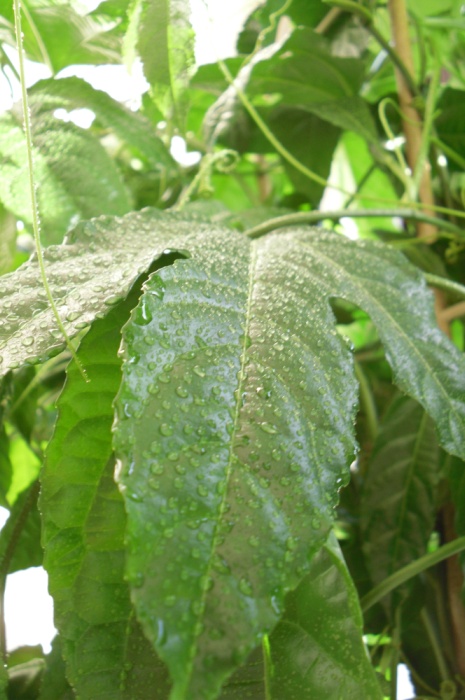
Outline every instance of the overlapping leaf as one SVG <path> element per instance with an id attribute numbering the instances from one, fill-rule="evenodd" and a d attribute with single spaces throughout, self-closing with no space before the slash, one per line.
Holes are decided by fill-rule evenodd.
<path id="1" fill-rule="evenodd" d="M 218 231 L 208 245 L 201 233 L 187 246 L 192 257 L 152 276 L 124 334 L 124 377 L 119 399 L 115 442 L 122 462 L 119 479 L 124 486 L 128 516 L 128 569 L 139 619 L 170 669 L 175 684 L 172 698 L 214 697 L 222 682 L 279 618 L 285 592 L 295 586 L 308 570 L 308 558 L 326 539 L 339 484 L 348 477 L 347 461 L 354 448 L 355 384 L 348 350 L 334 331 L 328 299 L 335 295 L 356 303 L 369 313 L 377 326 L 399 385 L 418 399 L 435 417 L 443 443 L 452 451 L 464 451 L 464 360 L 435 326 L 431 295 L 418 273 L 400 255 L 378 244 L 364 242 L 356 244 L 336 235 L 308 229 L 272 235 L 251 243 L 235 233 Z M 415 298 L 415 314 L 411 312 L 410 299 Z"/>
<path id="2" fill-rule="evenodd" d="M 61 636 L 68 677 L 78 696 L 85 698 L 115 700 L 125 698 L 144 700 L 148 697 L 165 700 L 168 680 L 166 672 L 138 627 L 131 607 L 128 587 L 123 578 L 125 513 L 122 499 L 113 479 L 114 462 L 111 443 L 112 402 L 120 381 L 120 363 L 116 355 L 120 339 L 119 331 L 136 299 L 130 297 L 110 313 L 108 317 L 95 323 L 80 346 L 80 357 L 85 366 L 90 381 L 86 383 L 73 362 L 69 367 L 67 383 L 59 402 L 59 415 L 54 436 L 50 443 L 42 476 L 41 508 L 43 513 L 43 542 L 45 546 L 45 565 L 49 574 L 50 590 L 54 598 L 55 620 Z"/>
<path id="3" fill-rule="evenodd" d="M 48 280 L 63 322 L 70 337 L 74 337 L 97 317 L 106 315 L 112 307 L 126 296 L 135 280 L 166 248 L 181 245 L 188 238 L 193 224 L 177 220 L 173 215 L 164 217 L 156 210 L 132 213 L 124 218 L 102 218 L 78 225 L 61 246 L 50 246 L 44 252 Z M 46 299 L 36 259 L 34 255 L 29 261 L 16 271 L 0 278 L 0 369 L 2 373 L 26 363 L 34 363 L 51 352 L 57 352 L 65 346 Z"/>
<path id="4" fill-rule="evenodd" d="M 399 397 L 392 405 L 384 420 L 372 451 L 361 499 L 361 524 L 363 532 L 366 561 L 374 583 L 378 583 L 397 570 L 425 553 L 429 537 L 434 525 L 436 490 L 440 475 L 439 463 L 440 453 L 432 421 L 421 406 L 407 397 Z"/>

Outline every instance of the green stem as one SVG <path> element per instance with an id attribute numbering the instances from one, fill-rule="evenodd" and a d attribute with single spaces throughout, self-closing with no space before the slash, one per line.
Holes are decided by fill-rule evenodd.
<path id="1" fill-rule="evenodd" d="M 461 298 L 465 299 L 465 286 L 453 281 L 446 278 L 435 275 L 428 273 L 422 273 L 429 285 L 441 289 Z"/>
<path id="2" fill-rule="evenodd" d="M 50 288 L 46 273 L 43 252 L 40 237 L 40 228 L 39 215 L 34 176 L 32 155 L 33 151 L 31 123 L 25 77 L 24 52 L 22 34 L 20 0 L 14 0 L 15 27 L 19 62 L 19 68 L 22 96 L 25 134 L 27 150 L 28 173 L 32 215 L 32 223 L 36 252 L 42 283 L 51 309 L 68 348 L 83 378 L 88 381 L 87 376 L 73 346 L 61 319 Z"/>
<path id="3" fill-rule="evenodd" d="M 384 217 L 388 218 L 397 217 L 414 220 L 423 221 L 434 224 L 441 229 L 452 232 L 462 239 L 465 239 L 465 231 L 450 222 L 434 217 L 429 216 L 420 212 L 410 209 L 405 208 L 393 209 L 382 209 L 352 210 L 321 211 L 299 212 L 272 219 L 248 230 L 246 234 L 249 238 L 254 239 L 258 238 L 270 232 L 280 228 L 302 224 L 313 224 L 326 219 L 336 221 L 344 217 L 351 218 L 379 218 Z"/>
<path id="4" fill-rule="evenodd" d="M 450 679 L 450 674 L 448 670 L 446 662 L 442 653 L 441 647 L 438 641 L 437 636 L 432 623 L 431 618 L 427 610 L 423 608 L 420 614 L 421 619 L 429 640 L 430 645 L 437 664 L 440 675 L 443 681 Z"/>
<path id="5" fill-rule="evenodd" d="M 395 617 L 395 625 L 393 630 L 391 646 L 390 675 L 390 700 L 397 700 L 397 670 L 399 661 L 400 649 L 400 643 L 401 609 L 400 607 L 396 610 Z"/>
<path id="6" fill-rule="evenodd" d="M 432 76 L 426 101 L 422 134 L 422 138 L 413 176 L 413 180 L 415 184 L 416 191 L 418 192 L 423 175 L 428 155 L 431 139 L 431 135 L 434 119 L 434 110 L 436 102 L 439 85 L 441 66 L 436 60 L 436 66 Z"/>
<path id="7" fill-rule="evenodd" d="M 383 36 L 375 26 L 373 22 L 367 25 L 367 29 L 387 53 L 393 62 L 399 70 L 407 83 L 412 94 L 416 96 L 420 94 L 417 86 L 408 69 L 396 51 Z"/>
<path id="8" fill-rule="evenodd" d="M 361 599 L 361 607 L 364 612 L 381 600 L 393 590 L 402 584 L 431 567 L 447 558 L 465 550 L 465 536 L 453 540 L 439 548 L 435 552 L 429 553 L 412 562 L 387 578 L 375 587 Z"/>
<path id="9" fill-rule="evenodd" d="M 52 62 L 49 55 L 46 47 L 43 41 L 39 31 L 25 3 L 23 3 L 22 10 L 30 26 L 32 32 L 36 40 L 41 55 L 44 63 L 49 69 L 53 76 L 55 73 Z"/>
<path id="10" fill-rule="evenodd" d="M 433 144 L 437 145 L 442 152 L 449 158 L 453 161 L 461 168 L 465 171 L 465 159 L 463 158 L 436 136 L 434 136 L 431 140 Z"/>
<path id="11" fill-rule="evenodd" d="M 270 130 L 235 79 L 229 70 L 224 61 L 218 59 L 217 64 L 228 83 L 233 86 L 242 104 L 253 120 L 262 132 L 265 137 L 279 154 L 289 163 L 300 172 L 309 179 L 324 187 L 330 186 L 349 196 L 352 194 L 345 189 L 331 185 L 329 182 L 306 167 L 291 154 Z"/>
<path id="12" fill-rule="evenodd" d="M 272 700 L 272 696 L 271 683 L 273 672 L 273 668 L 271 656 L 271 651 L 269 639 L 268 635 L 264 635 L 262 639 L 262 650 L 264 662 L 264 674 L 265 696 L 265 700 Z"/>

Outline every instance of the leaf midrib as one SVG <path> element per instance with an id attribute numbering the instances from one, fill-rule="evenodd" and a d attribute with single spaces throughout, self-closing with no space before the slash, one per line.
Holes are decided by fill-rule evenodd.
<path id="1" fill-rule="evenodd" d="M 241 350 L 239 379 L 237 387 L 237 397 L 233 423 L 233 429 L 230 440 L 230 447 L 225 477 L 225 487 L 218 511 L 209 559 L 205 573 L 205 577 L 209 576 L 213 566 L 213 560 L 219 540 L 219 526 L 224 514 L 234 462 L 234 454 L 235 438 L 239 424 L 239 419 L 241 408 L 241 398 L 245 377 L 245 362 L 247 355 L 247 342 L 251 319 L 252 293 L 255 280 L 255 272 L 257 256 L 257 246 L 250 245 L 249 283 L 247 293 L 247 302 L 242 346 Z M 195 657 L 195 649 L 200 633 L 198 632 L 193 640 L 190 648 L 188 669 L 185 676 L 186 680 L 184 690 L 188 689 L 192 675 Z M 204 586 L 202 592 L 200 610 L 202 611 L 197 617 L 197 624 L 204 615 L 206 597 L 208 592 Z"/>

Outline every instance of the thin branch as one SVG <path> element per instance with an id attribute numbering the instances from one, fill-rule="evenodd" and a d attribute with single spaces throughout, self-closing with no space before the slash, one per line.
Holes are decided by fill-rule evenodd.
<path id="1" fill-rule="evenodd" d="M 254 239 L 258 238 L 276 229 L 291 226 L 302 224 L 314 224 L 326 219 L 336 221 L 342 218 L 380 218 L 384 217 L 388 218 L 397 217 L 430 223 L 444 230 L 456 234 L 457 238 L 465 239 L 465 231 L 457 226 L 447 221 L 410 209 L 399 208 L 399 209 L 340 210 L 334 211 L 321 211 L 299 212 L 272 219 L 248 230 L 246 234 L 249 238 Z"/>
<path id="2" fill-rule="evenodd" d="M 433 566 L 448 558 L 465 550 L 465 535 L 452 541 L 440 547 L 434 552 L 425 555 L 412 562 L 388 577 L 375 587 L 361 599 L 361 608 L 365 612 L 370 608 L 381 600 L 393 590 L 412 578 Z"/>
<path id="3" fill-rule="evenodd" d="M 441 311 L 439 315 L 443 321 L 449 323 L 454 320 L 465 316 L 465 301 L 451 306 Z"/>

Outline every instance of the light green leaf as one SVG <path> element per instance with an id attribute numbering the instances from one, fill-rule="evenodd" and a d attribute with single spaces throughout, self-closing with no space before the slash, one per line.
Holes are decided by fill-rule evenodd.
<path id="1" fill-rule="evenodd" d="M 172 700 L 194 697 L 213 698 L 228 674 L 243 661 L 263 633 L 272 629 L 282 611 L 285 593 L 296 586 L 309 569 L 309 556 L 322 546 L 330 527 L 338 489 L 348 477 L 347 463 L 354 449 L 353 420 L 357 402 L 349 351 L 334 330 L 328 299 L 336 295 L 356 303 L 370 314 L 382 338 L 398 383 L 424 404 L 436 418 L 444 444 L 452 451 L 464 452 L 465 360 L 436 327 L 431 296 L 419 273 L 396 252 L 373 242 L 352 242 L 337 235 L 307 229 L 272 235 L 250 242 L 234 232 L 218 230 L 212 238 L 199 232 L 187 247 L 192 259 L 181 261 L 151 277 L 125 331 L 123 383 L 117 403 L 116 446 L 121 462 L 119 473 L 128 512 L 128 570 L 139 620 L 169 667 L 174 683 Z"/>
<path id="2" fill-rule="evenodd" d="M 92 110 L 96 115 L 98 123 L 105 129 L 110 129 L 125 143 L 134 150 L 134 154 L 153 169 L 171 177 L 179 172 L 178 166 L 161 140 L 156 136 L 153 125 L 145 119 L 142 114 L 132 111 L 112 98 L 105 92 L 95 89 L 85 81 L 75 77 L 58 79 L 44 80 L 35 84 L 29 91 L 29 100 L 39 115 L 45 112 L 54 112 L 58 107 L 70 111 L 75 109 L 86 108 Z"/>
<path id="3" fill-rule="evenodd" d="M 150 0 L 135 0 L 131 12 L 131 19 L 125 41 L 125 53 L 131 63 L 137 50 L 143 62 L 144 73 L 153 90 L 153 99 L 165 117 L 174 117 L 180 127 L 183 122 L 183 103 L 190 76 L 194 68 L 194 34 L 189 20 L 191 10 L 188 0 L 158 0 L 154 3 Z"/>
<path id="4" fill-rule="evenodd" d="M 437 486 L 440 476 L 440 452 L 432 421 L 421 406 L 407 397 L 399 397 L 392 404 L 383 421 L 368 464 L 361 497 L 361 523 L 366 561 L 373 583 L 377 584 L 396 571 L 426 553 L 428 540 L 434 525 Z"/>
<path id="5" fill-rule="evenodd" d="M 89 132 L 70 123 L 66 123 L 54 117 L 52 112 L 40 112 L 40 103 L 32 101 L 32 114 L 35 176 L 38 188 L 38 198 L 45 244 L 61 242 L 68 228 L 81 218 L 89 218 L 102 214 L 120 215 L 128 212 L 131 208 L 128 194 L 115 164 L 97 139 Z M 6 207 L 31 228 L 31 210 L 27 164 L 27 149 L 22 124 L 22 118 L 19 107 L 18 112 L 6 113 L 0 117 L 0 199 Z"/>
<path id="6" fill-rule="evenodd" d="M 61 635 L 68 679 L 79 697 L 95 700 L 117 700 L 122 698 L 165 700 L 166 693 L 160 692 L 167 682 L 166 673 L 135 622 L 127 584 L 123 578 L 125 513 L 123 501 L 113 479 L 114 462 L 111 443 L 112 402 L 120 381 L 120 364 L 117 353 L 120 337 L 119 331 L 137 297 L 132 295 L 105 318 L 96 322 L 82 342 L 79 353 L 90 381 L 86 383 L 74 362 L 69 366 L 67 382 L 58 403 L 59 415 L 54 435 L 49 445 L 42 477 L 41 508 L 43 515 L 43 542 L 45 549 L 45 566 L 49 575 L 49 589 L 54 598 L 55 623 Z M 144 676 L 141 688 L 140 667 L 151 666 L 156 677 L 157 694 L 152 694 L 151 675 Z M 139 665 L 134 667 L 135 654 Z"/>
<path id="7" fill-rule="evenodd" d="M 24 36 L 24 45 L 27 56 L 33 60 L 47 65 L 54 74 L 69 65 L 84 64 L 111 64 L 120 62 L 120 40 L 110 32 L 115 25 L 96 11 L 92 17 L 78 12 L 70 2 L 61 0 L 28 0 L 22 4 L 28 12 L 23 11 L 22 25 Z M 2 2 L 1 14 L 7 21 L 2 28 L 2 40 L 16 49 L 16 39 L 14 31 L 13 3 Z"/>

